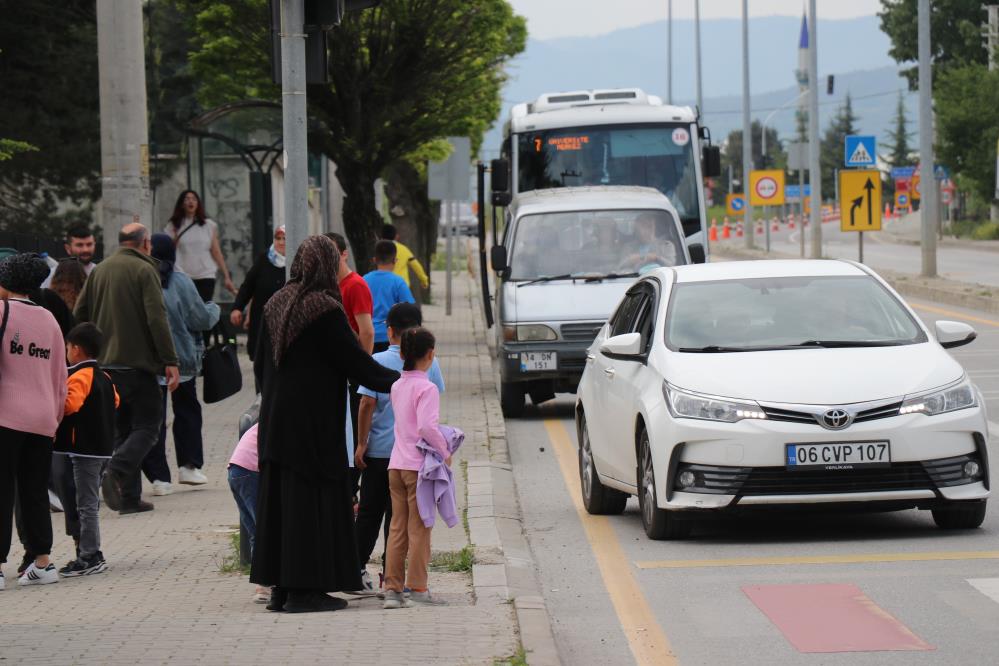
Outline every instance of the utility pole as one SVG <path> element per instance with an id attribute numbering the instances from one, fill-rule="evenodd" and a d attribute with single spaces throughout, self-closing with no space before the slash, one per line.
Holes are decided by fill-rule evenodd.
<path id="1" fill-rule="evenodd" d="M 672 105 L 673 101 L 672 88 L 672 57 L 673 53 L 672 44 L 673 27 L 672 22 L 672 0 L 667 0 L 667 103 Z"/>
<path id="2" fill-rule="evenodd" d="M 696 79 L 696 102 L 699 116 L 704 113 L 703 105 L 702 86 L 702 67 L 701 44 L 700 13 L 700 0 L 694 0 L 695 20 L 695 33 Z"/>
<path id="3" fill-rule="evenodd" d="M 281 57 L 284 163 L 284 214 L 286 227 L 287 245 L 286 255 L 289 259 L 286 271 L 290 274 L 290 268 L 299 247 L 308 235 L 308 185 L 307 146 L 306 69 L 305 46 L 306 42 L 304 0 L 280 0 L 282 24 L 281 31 Z"/>
<path id="4" fill-rule="evenodd" d="M 922 263 L 921 275 L 925 277 L 937 277 L 937 255 L 936 218 L 938 210 L 934 168 L 932 98 L 932 74 L 930 16 L 930 0 L 918 0 L 918 64 L 920 141 L 921 225 Z"/>
<path id="5" fill-rule="evenodd" d="M 988 51 L 988 59 L 989 71 L 995 71 L 997 64 L 996 51 L 999 46 L 999 5 L 982 5 L 988 11 L 988 22 L 984 29 L 986 40 L 984 44 Z M 999 202 L 995 201 L 999 198 L 999 145 L 997 145 L 997 155 L 996 159 L 997 169 L 995 195 L 990 207 L 990 218 L 993 223 L 999 223 Z"/>
<path id="6" fill-rule="evenodd" d="M 811 205 L 810 217 L 811 235 L 811 258 L 816 259 L 822 258 L 822 233 L 821 222 L 822 194 L 821 190 L 822 180 L 820 157 L 817 58 L 817 29 L 816 0 L 809 0 L 809 44 L 808 64 L 809 74 L 809 112 L 808 116 L 809 165 L 811 193 L 810 197 Z"/>
<path id="7" fill-rule="evenodd" d="M 109 254 L 118 245 L 118 232 L 136 216 L 148 227 L 152 228 L 152 209 L 149 176 L 148 134 L 142 3 L 131 0 L 98 0 L 96 7 L 97 12 L 101 151 L 101 220 L 105 253 Z"/>
<path id="8" fill-rule="evenodd" d="M 753 225 L 751 199 L 749 191 L 752 153 L 752 142 L 750 112 L 749 50 L 748 35 L 748 0 L 742 0 L 742 80 L 743 93 L 742 106 L 743 124 L 742 147 L 744 210 L 744 228 L 745 244 L 747 248 L 754 248 L 754 231 Z"/>

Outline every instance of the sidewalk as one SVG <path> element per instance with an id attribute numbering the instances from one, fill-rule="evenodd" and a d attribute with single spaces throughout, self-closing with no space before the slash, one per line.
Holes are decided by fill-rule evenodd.
<path id="1" fill-rule="evenodd" d="M 351 664 L 491 664 L 517 654 L 519 646 L 515 604 L 510 604 L 503 564 L 489 559 L 504 551 L 498 534 L 507 531 L 500 518 L 502 501 L 490 480 L 496 465 L 506 462 L 506 446 L 495 396 L 474 280 L 462 273 L 454 277 L 453 316 L 444 317 L 444 274 L 434 274 L 434 305 L 424 307 L 425 323 L 435 333 L 447 390 L 442 400 L 442 421 L 463 428 L 467 438 L 454 463 L 460 503 L 476 546 L 474 580 L 471 572 L 431 572 L 430 584 L 435 594 L 448 601 L 448 607 L 383 611 L 379 599 L 351 599 L 349 609 L 332 613 L 289 615 L 269 612 L 251 601 L 253 587 L 243 575 L 220 572 L 224 560 L 232 556 L 231 535 L 238 525 L 238 513 L 225 479 L 226 462 L 236 441 L 238 417 L 252 401 L 252 374 L 244 354 L 244 391 L 228 400 L 205 408 L 205 471 L 210 484 L 197 488 L 176 485 L 174 495 L 153 498 L 155 511 L 125 517 L 101 508 L 103 550 L 110 565 L 107 573 L 40 587 L 18 588 L 14 570 L 22 555 L 17 539 L 6 564 L 7 590 L 0 593 L 0 662 L 34 664 L 157 664 L 161 663 L 258 664 L 321 662 Z M 440 522 L 433 536 L 434 552 L 457 552 L 470 543 L 461 523 L 450 531 Z M 58 567 L 70 558 L 73 542 L 63 534 L 63 514 L 52 514 L 55 542 L 52 556 Z M 377 566 L 369 567 L 377 581 Z"/>

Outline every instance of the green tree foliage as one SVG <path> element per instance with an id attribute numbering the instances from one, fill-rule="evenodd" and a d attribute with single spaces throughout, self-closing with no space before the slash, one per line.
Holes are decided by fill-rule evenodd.
<path id="1" fill-rule="evenodd" d="M 95 6 L 93 0 L 63 0 L 56 9 L 48 3 L 0 0 L 0 88 L 3 92 L 3 102 L 0 106 L 0 127 L 6 137 L 35 146 L 38 150 L 20 153 L 16 159 L 0 161 L 0 229 L 61 237 L 64 225 L 70 222 L 91 222 L 92 203 L 99 194 L 100 139 Z"/>
<path id="2" fill-rule="evenodd" d="M 146 76 L 150 154 L 181 154 L 186 138 L 184 128 L 202 109 L 196 97 L 197 86 L 189 61 L 189 53 L 193 22 L 174 0 L 147 0 L 144 7 L 146 34 Z"/>
<path id="3" fill-rule="evenodd" d="M 986 66 L 979 64 L 970 64 L 951 68 L 941 74 L 934 83 L 937 114 L 937 124 L 939 144 L 937 150 L 939 161 L 951 167 L 961 175 L 961 184 L 970 187 L 982 201 L 991 201 L 994 197 L 996 170 L 996 145 L 999 138 L 999 71 L 989 72 Z"/>
<path id="4" fill-rule="evenodd" d="M 912 154 L 914 148 L 912 142 L 913 133 L 908 130 L 908 120 L 905 105 L 905 97 L 903 92 L 899 91 L 893 128 L 886 131 L 887 140 L 885 144 L 888 152 L 882 156 L 883 160 L 893 167 L 910 166 L 915 164 Z"/>
<path id="5" fill-rule="evenodd" d="M 836 170 L 844 168 L 843 163 L 845 136 L 856 134 L 856 124 L 859 117 L 853 112 L 851 96 L 848 94 L 827 128 L 820 142 L 821 151 L 822 189 L 824 197 L 832 197 L 835 191 Z"/>
<path id="6" fill-rule="evenodd" d="M 0 138 L 0 161 L 5 161 L 13 158 L 18 153 L 33 151 L 37 151 L 37 148 L 25 142 L 2 138 Z"/>
<path id="7" fill-rule="evenodd" d="M 337 176 L 345 192 L 344 221 L 359 266 L 365 266 L 382 219 L 374 204 L 374 182 L 395 161 L 417 153 L 428 142 L 450 135 L 471 137 L 476 151 L 484 133 L 500 113 L 503 65 L 526 46 L 526 25 L 505 0 L 383 0 L 378 8 L 348 15 L 341 26 L 329 34 L 331 84 L 308 86 L 309 110 L 315 122 L 309 136 L 310 148 L 322 152 L 337 164 Z M 207 106 L 246 97 L 278 98 L 278 89 L 269 82 L 269 14 L 266 0 L 232 0 L 224 2 L 190 0 L 187 4 L 196 10 L 197 45 L 192 55 L 192 66 L 200 81 L 199 99 Z"/>

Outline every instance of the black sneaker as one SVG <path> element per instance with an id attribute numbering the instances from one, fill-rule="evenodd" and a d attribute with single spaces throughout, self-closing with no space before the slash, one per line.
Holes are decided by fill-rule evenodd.
<path id="1" fill-rule="evenodd" d="M 275 586 L 271 590 L 270 602 L 266 605 L 266 609 L 273 612 L 283 612 L 288 598 L 288 590 Z"/>
<path id="2" fill-rule="evenodd" d="M 99 551 L 88 558 L 80 558 L 72 561 L 59 570 L 59 575 L 63 577 L 72 577 L 83 576 L 102 573 L 107 569 L 107 565 L 102 553 Z"/>
<path id="3" fill-rule="evenodd" d="M 119 511 L 119 515 L 125 515 L 150 511 L 154 509 L 154 504 L 140 500 L 124 500 Z"/>
<path id="4" fill-rule="evenodd" d="M 324 593 L 316 591 L 290 591 L 284 607 L 285 612 L 292 613 L 327 612 L 341 610 L 348 607 L 348 602 L 342 598 L 330 596 Z"/>

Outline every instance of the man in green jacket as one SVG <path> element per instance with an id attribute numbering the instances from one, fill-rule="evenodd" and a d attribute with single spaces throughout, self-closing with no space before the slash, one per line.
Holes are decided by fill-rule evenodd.
<path id="1" fill-rule="evenodd" d="M 106 342 L 99 361 L 114 383 L 121 399 L 117 416 L 115 448 L 103 486 L 105 500 L 110 508 L 124 514 L 153 510 L 153 505 L 140 499 L 138 477 L 142 461 L 156 442 L 164 415 L 157 375 L 166 375 L 168 389 L 173 391 L 179 383 L 178 359 L 171 337 L 157 263 L 150 255 L 151 245 L 149 231 L 137 222 L 122 227 L 118 238 L 120 247 L 116 253 L 96 267 L 88 278 L 73 310 L 78 322 L 93 322 L 104 334 Z"/>

